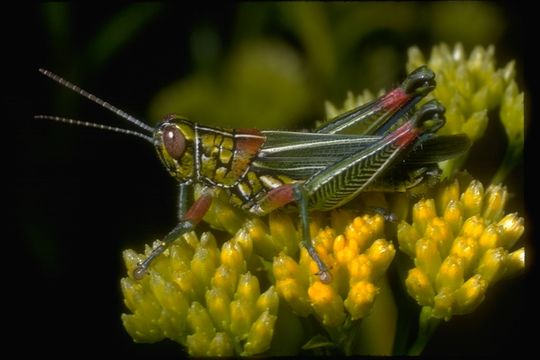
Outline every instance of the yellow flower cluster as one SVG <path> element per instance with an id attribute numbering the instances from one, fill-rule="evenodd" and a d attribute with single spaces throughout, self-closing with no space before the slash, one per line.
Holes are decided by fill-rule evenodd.
<path id="1" fill-rule="evenodd" d="M 461 194 L 464 181 L 455 180 L 440 185 L 435 199 L 426 199 L 418 201 L 412 208 L 412 225 L 403 221 L 399 224 L 397 235 L 400 249 L 414 259 L 415 267 L 409 271 L 406 281 L 406 286 L 409 293 L 420 305 L 431 311 L 430 317 L 449 320 L 453 315 L 471 313 L 483 300 L 488 286 L 500 279 L 514 274 L 525 267 L 525 251 L 523 247 L 513 251 L 514 246 L 524 231 L 523 219 L 515 213 L 504 215 L 504 208 L 508 195 L 505 187 L 498 185 L 491 185 L 485 190 L 480 181 L 472 180 Z"/>
<path id="2" fill-rule="evenodd" d="M 176 240 L 166 252 L 153 263 L 147 276 L 139 281 L 134 280 L 130 275 L 121 281 L 126 306 L 133 314 L 123 314 L 122 319 L 125 327 L 134 340 L 140 342 L 154 342 L 167 338 L 171 339 L 185 346 L 191 356 L 227 356 L 240 355 L 247 356 L 261 353 L 269 348 L 277 315 L 279 301 L 277 293 L 272 285 L 261 295 L 259 280 L 247 270 L 246 260 L 250 257 L 252 248 L 250 243 L 238 241 L 234 238 L 224 243 L 220 251 L 212 234 L 204 233 L 199 240 L 192 232 Z M 129 275 L 144 257 L 128 249 L 123 255 Z M 145 251 L 147 256 L 151 250 L 148 246 Z"/>
<path id="3" fill-rule="evenodd" d="M 505 129 L 509 143 L 503 164 L 491 183 L 498 183 L 504 180 L 509 171 L 522 152 L 524 139 L 524 94 L 519 92 L 515 77 L 515 66 L 514 61 L 509 62 L 505 67 L 497 69 L 495 59 L 495 47 L 490 45 L 487 49 L 480 46 L 475 47 L 467 58 L 464 47 L 458 42 L 452 50 L 444 43 L 432 48 L 430 59 L 426 61 L 421 51 L 416 47 L 409 48 L 408 55 L 407 71 L 411 71 L 420 66 L 425 64 L 436 73 L 437 88 L 425 99 L 437 98 L 446 108 L 446 124 L 438 133 L 447 134 L 466 133 L 473 142 L 482 137 L 488 124 L 488 111 L 499 109 L 499 117 Z M 445 174 L 449 175 L 462 164 L 464 157 L 449 160 L 441 166 Z"/>
<path id="4" fill-rule="evenodd" d="M 421 51 L 416 47 L 411 47 L 408 52 L 409 57 L 406 70 L 410 71 L 426 63 L 436 74 L 437 86 L 431 95 L 444 104 L 447 109 L 447 125 L 440 132 L 451 134 L 465 132 L 473 141 L 482 136 L 487 124 L 487 112 L 499 106 L 504 98 L 505 92 L 508 87 L 516 87 L 514 61 L 509 62 L 504 68 L 496 69 L 494 46 L 490 46 L 486 49 L 480 46 L 474 47 L 468 58 L 462 45 L 458 42 L 452 50 L 445 43 L 433 47 L 430 58 L 426 61 Z"/>
<path id="5" fill-rule="evenodd" d="M 304 317 L 314 313 L 325 326 L 334 327 L 342 325 L 348 316 L 352 320 L 363 318 L 369 314 L 379 290 L 376 284 L 388 267 L 393 259 L 395 252 L 394 245 L 383 238 L 384 218 L 379 215 L 371 216 L 366 215 L 350 219 L 342 234 L 336 235 L 335 226 L 318 229 L 315 221 L 312 227 L 315 247 L 324 262 L 330 269 L 333 279 L 330 284 L 321 283 L 317 274 L 318 268 L 305 249 L 301 249 L 300 258 L 298 262 L 284 253 L 280 253 L 273 261 L 273 272 L 276 282 L 276 288 L 281 298 L 287 302 L 296 314 Z M 339 215 L 341 223 L 347 215 L 343 210 Z"/>

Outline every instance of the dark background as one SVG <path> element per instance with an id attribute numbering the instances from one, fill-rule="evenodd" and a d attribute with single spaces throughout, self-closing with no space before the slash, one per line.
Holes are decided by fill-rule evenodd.
<path id="1" fill-rule="evenodd" d="M 57 8 L 50 4 L 29 6 L 6 12 L 8 43 L 3 55 L 11 65 L 3 68 L 8 82 L 6 123 L 16 126 L 4 134 L 9 140 L 4 157 L 14 176 L 14 186 L 6 188 L 8 197 L 15 197 L 15 204 L 6 211 L 14 216 L 15 237 L 5 236 L 6 278 L 5 297 L 14 304 L 4 310 L 13 323 L 8 329 L 21 352 L 34 351 L 50 354 L 104 355 L 113 352 L 125 356 L 181 355 L 181 348 L 168 340 L 157 344 L 134 344 L 121 325 L 120 314 L 125 311 L 118 282 L 125 274 L 121 253 L 126 247 L 141 250 L 144 244 L 164 234 L 175 224 L 176 184 L 163 169 L 150 145 L 133 137 L 33 120 L 33 114 L 51 114 L 121 126 L 127 125 L 108 111 L 77 96 L 39 74 L 37 68 L 48 68 L 139 118 L 153 117 L 149 107 L 155 94 L 164 87 L 198 69 L 211 75 L 235 45 L 256 27 L 259 35 L 280 38 L 302 55 L 302 43 L 280 19 L 280 13 L 266 2 L 260 13 L 271 12 L 264 25 L 256 26 L 256 14 L 251 18 L 245 4 L 209 5 L 205 8 L 165 4 L 111 5 L 65 4 Z M 455 317 L 440 327 L 426 349 L 424 354 L 465 355 L 492 355 L 525 353 L 531 333 L 526 328 L 535 310 L 530 304 L 532 272 L 510 281 L 504 281 L 489 289 L 486 300 L 473 314 Z M 341 103 L 347 90 L 388 88 L 403 76 L 407 47 L 416 44 L 427 54 L 432 45 L 445 41 L 462 40 L 469 52 L 477 39 L 456 39 L 453 32 L 433 34 L 427 19 L 416 27 L 369 30 L 360 39 L 354 53 L 365 73 L 388 74 L 381 82 L 355 74 L 347 76 L 352 60 L 331 79 L 310 78 L 315 94 L 307 107 L 289 128 L 307 126 L 324 115 L 323 99 Z M 516 7 L 493 4 L 504 21 L 504 29 L 494 38 L 499 66 L 516 58 L 520 89 L 525 88 L 522 37 L 523 33 L 521 11 Z M 90 45 L 100 31 L 115 18 L 129 15 L 131 10 L 139 29 L 128 32 L 125 40 L 106 56 L 95 55 Z M 215 64 L 197 63 L 193 33 L 200 28 L 211 29 L 219 44 Z M 401 66 L 398 70 L 377 68 L 378 59 L 358 60 L 372 49 L 394 49 L 387 63 Z M 523 167 L 519 166 L 508 182 L 510 189 L 521 193 Z M 533 254 L 530 222 L 526 222 L 527 255 Z M 520 195 L 509 210 L 525 215 Z M 426 12 L 431 4 L 419 5 L 417 10 Z M 133 10 L 133 6 L 147 6 Z"/>

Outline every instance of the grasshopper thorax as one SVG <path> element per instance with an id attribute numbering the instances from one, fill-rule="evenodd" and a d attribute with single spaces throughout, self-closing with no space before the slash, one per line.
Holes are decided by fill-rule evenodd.
<path id="1" fill-rule="evenodd" d="M 154 144 L 160 159 L 170 174 L 182 184 L 188 184 L 192 182 L 195 177 L 195 135 L 194 124 L 187 120 L 180 118 L 175 115 L 171 115 L 164 120 L 156 129 L 153 136 Z"/>

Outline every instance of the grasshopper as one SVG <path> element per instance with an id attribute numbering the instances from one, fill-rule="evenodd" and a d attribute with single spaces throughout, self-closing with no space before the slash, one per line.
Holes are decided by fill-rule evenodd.
<path id="1" fill-rule="evenodd" d="M 310 133 L 289 131 L 246 129 L 227 129 L 205 126 L 171 114 L 154 128 L 47 70 L 40 69 L 41 73 L 136 125 L 142 131 L 136 131 L 49 115 L 36 115 L 35 118 L 51 120 L 112 131 L 136 136 L 153 144 L 161 161 L 167 170 L 179 183 L 179 222 L 135 269 L 133 275 L 135 279 L 142 279 L 153 260 L 164 252 L 168 245 L 183 234 L 194 229 L 210 207 L 216 188 L 224 189 L 229 195 L 231 203 L 254 215 L 262 216 L 291 203 L 297 203 L 302 230 L 302 243 L 318 266 L 320 280 L 328 284 L 331 280 L 329 269 L 316 252 L 309 235 L 309 210 L 328 210 L 344 205 L 363 191 L 376 189 L 387 191 L 404 191 L 420 183 L 437 177 L 439 169 L 436 163 L 459 155 L 471 146 L 469 139 L 463 134 L 444 136 L 434 135 L 445 123 L 443 106 L 433 99 L 414 112 L 414 106 L 436 86 L 434 73 L 423 65 L 408 75 L 401 85 L 369 103 L 337 116 Z M 203 185 L 201 195 L 187 208 L 189 188 L 195 184 Z"/>

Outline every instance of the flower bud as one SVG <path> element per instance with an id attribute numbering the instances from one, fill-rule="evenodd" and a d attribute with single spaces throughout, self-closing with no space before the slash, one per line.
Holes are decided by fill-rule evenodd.
<path id="1" fill-rule="evenodd" d="M 502 99 L 505 85 L 505 82 L 503 73 L 503 69 L 499 69 L 499 70 L 493 73 L 490 77 L 489 83 L 487 85 L 488 91 L 487 102 L 487 106 L 488 110 L 492 110 L 500 103 L 500 99 Z"/>
<path id="2" fill-rule="evenodd" d="M 506 265 L 507 251 L 500 247 L 493 249 L 488 249 L 484 254 L 480 260 L 477 271 L 487 283 L 492 283 L 496 281 L 504 274 L 506 269 Z"/>
<path id="3" fill-rule="evenodd" d="M 476 215 L 467 219 L 463 225 L 461 231 L 461 235 L 465 237 L 470 237 L 474 239 L 479 239 L 483 232 L 485 227 L 484 219 Z"/>
<path id="4" fill-rule="evenodd" d="M 463 207 L 459 201 L 450 200 L 443 214 L 443 218 L 450 226 L 454 235 L 458 235 L 460 231 L 463 223 L 464 214 L 463 216 Z"/>
<path id="5" fill-rule="evenodd" d="M 194 334 L 187 336 L 187 342 L 186 340 L 189 355 L 191 356 L 200 357 L 207 356 L 210 343 L 213 337 L 211 337 L 205 333 L 194 333 Z"/>
<path id="6" fill-rule="evenodd" d="M 517 213 L 512 213 L 507 215 L 497 223 L 502 227 L 501 241 L 503 245 L 506 249 L 511 249 L 524 232 L 524 218 L 518 217 Z"/>
<path id="7" fill-rule="evenodd" d="M 516 82 L 512 80 L 505 90 L 501 105 L 500 114 L 501 121 L 503 124 L 509 141 L 512 146 L 522 146 L 524 139 L 524 93 L 519 93 Z"/>
<path id="8" fill-rule="evenodd" d="M 384 226 L 385 220 L 383 216 L 379 214 L 376 214 L 373 216 L 364 215 L 363 218 L 370 229 L 371 231 L 371 238 L 373 239 L 379 236 L 383 235 Z M 381 196 L 383 195 L 381 192 Z"/>
<path id="9" fill-rule="evenodd" d="M 208 339 L 208 344 L 215 334 L 215 329 L 212 321 L 207 311 L 199 302 L 195 301 L 191 305 L 188 311 L 187 316 L 187 322 L 190 329 L 192 333 L 205 334 Z"/>
<path id="10" fill-rule="evenodd" d="M 485 251 L 489 249 L 493 249 L 501 246 L 501 234 L 502 230 L 500 226 L 496 224 L 489 224 L 484 230 L 478 241 L 481 251 L 485 252 Z"/>
<path id="11" fill-rule="evenodd" d="M 454 290 L 458 288 L 463 284 L 464 278 L 464 271 L 463 260 L 458 257 L 453 255 L 449 255 L 442 263 L 436 277 L 436 288 L 439 292 L 445 288 L 450 290 Z"/>
<path id="12" fill-rule="evenodd" d="M 366 224 L 365 220 L 360 217 L 356 217 L 350 225 L 346 227 L 344 234 L 347 241 L 355 244 L 358 252 L 362 252 L 368 247 L 372 240 L 372 231 L 370 227 Z"/>
<path id="13" fill-rule="evenodd" d="M 421 200 L 416 203 L 413 207 L 413 223 L 416 228 L 417 232 L 421 237 L 424 233 L 428 223 L 436 216 L 435 205 L 433 199 L 427 199 L 425 200 Z"/>
<path id="14" fill-rule="evenodd" d="M 242 356 L 248 356 L 260 353 L 265 351 L 269 348 L 273 336 L 274 326 L 277 316 L 269 314 L 269 311 L 264 311 L 253 324 L 248 334 L 247 339 Z"/>
<path id="15" fill-rule="evenodd" d="M 348 264 L 347 263 L 347 268 L 349 273 L 350 281 L 354 282 L 362 280 L 368 281 L 373 280 L 373 266 L 369 258 L 366 254 L 361 254 L 356 257 Z"/>
<path id="16" fill-rule="evenodd" d="M 249 272 L 241 275 L 239 279 L 238 284 L 237 290 L 235 294 L 235 299 L 240 299 L 245 301 L 250 304 L 255 304 L 260 295 L 260 289 L 258 279 Z"/>
<path id="17" fill-rule="evenodd" d="M 458 201 L 460 194 L 460 189 L 458 180 L 454 178 L 454 181 L 448 185 L 444 186 L 441 186 L 436 198 L 437 198 L 437 208 L 439 213 L 443 213 L 450 201 Z"/>
<path id="18" fill-rule="evenodd" d="M 230 268 L 238 271 L 238 273 L 244 273 L 246 266 L 243 255 L 242 250 L 239 244 L 230 241 L 226 241 L 222 246 L 220 260 L 221 258 L 221 264 L 226 265 Z"/>
<path id="19" fill-rule="evenodd" d="M 299 235 L 294 225 L 291 217 L 278 211 L 276 211 L 269 214 L 269 226 L 275 248 L 280 250 L 289 255 L 294 256 L 297 254 L 298 250 Z"/>
<path id="20" fill-rule="evenodd" d="M 123 314 L 121 316 L 123 325 L 126 330 L 135 342 L 146 343 L 151 343 L 163 340 L 165 337 L 162 332 L 158 324 L 150 320 L 142 313 L 129 314 L 131 315 Z"/>
<path id="21" fill-rule="evenodd" d="M 245 339 L 247 336 L 252 323 L 255 319 L 256 314 L 255 311 L 256 310 L 252 304 L 244 300 L 233 300 L 230 304 L 230 311 L 231 317 L 230 326 L 230 330 L 232 334 L 240 339 Z"/>
<path id="22" fill-rule="evenodd" d="M 430 239 L 422 238 L 417 241 L 416 246 L 416 252 L 415 265 L 423 271 L 433 281 L 441 265 L 441 258 L 437 246 L 436 242 Z"/>
<path id="23" fill-rule="evenodd" d="M 231 205 L 231 204 L 226 193 L 220 189 L 214 191 L 214 198 L 210 207 L 203 218 L 205 222 L 211 224 L 213 228 L 226 231 L 232 235 L 241 227 L 245 220 L 245 216 L 241 210 Z M 203 187 L 196 185 L 194 188 L 195 199 L 199 197 Z"/>
<path id="24" fill-rule="evenodd" d="M 227 331 L 229 327 L 230 321 L 230 298 L 224 289 L 214 287 L 206 292 L 205 298 L 206 300 L 206 307 L 217 329 L 221 331 Z"/>
<path id="25" fill-rule="evenodd" d="M 393 259 L 395 254 L 395 250 L 393 244 L 383 239 L 378 239 L 367 249 L 365 253 L 369 259 L 372 265 L 374 274 L 376 278 L 382 275 L 387 269 Z"/>
<path id="26" fill-rule="evenodd" d="M 429 223 L 426 229 L 425 234 L 425 238 L 430 239 L 436 242 L 441 258 L 443 258 L 447 256 L 450 250 L 452 243 L 454 239 L 450 225 L 443 219 L 436 217 Z"/>
<path id="27" fill-rule="evenodd" d="M 201 246 L 196 249 L 195 253 L 191 262 L 191 273 L 195 276 L 197 283 L 197 288 L 204 289 L 206 292 L 206 287 L 210 285 L 210 281 L 214 274 L 217 266 L 217 262 L 215 258 L 213 253 L 207 249 Z"/>
<path id="28" fill-rule="evenodd" d="M 281 253 L 276 257 L 274 258 L 273 265 L 273 273 L 276 280 L 283 280 L 289 278 L 300 279 L 304 278 L 301 275 L 302 272 L 298 264 L 290 257 L 284 254 L 285 253 Z"/>
<path id="29" fill-rule="evenodd" d="M 136 311 L 140 303 L 144 302 L 144 295 L 142 289 L 142 285 L 129 277 L 130 278 L 121 278 L 121 287 L 124 298 L 124 303 L 128 309 L 132 312 Z"/>
<path id="30" fill-rule="evenodd" d="M 176 314 L 185 314 L 188 309 L 188 305 L 183 293 L 178 291 L 178 287 L 172 282 L 166 281 L 157 273 L 149 274 L 149 282 L 150 288 L 153 294 L 158 301 L 162 308 L 167 310 Z"/>
<path id="31" fill-rule="evenodd" d="M 227 356 L 230 357 L 234 355 L 234 346 L 232 341 L 229 335 L 225 332 L 218 332 L 214 337 L 210 343 L 208 347 L 207 356 L 216 357 L 223 357 Z"/>
<path id="32" fill-rule="evenodd" d="M 419 305 L 424 306 L 432 306 L 435 293 L 429 279 L 427 275 L 420 270 L 421 269 L 415 267 L 410 270 L 409 271 L 407 278 L 405 282 L 408 293 L 416 300 Z"/>
<path id="33" fill-rule="evenodd" d="M 245 227 L 241 227 L 236 233 L 231 241 L 239 245 L 242 250 L 242 255 L 243 253 L 244 258 L 248 259 L 250 258 L 252 253 L 253 253 L 253 241 L 247 228 Z"/>
<path id="34" fill-rule="evenodd" d="M 345 315 L 343 301 L 331 286 L 324 284 L 319 281 L 315 281 L 308 290 L 309 299 L 315 312 L 321 319 L 323 324 L 330 327 L 335 327 L 341 325 L 345 319 Z"/>
<path id="35" fill-rule="evenodd" d="M 200 283 L 190 269 L 187 271 L 176 274 L 176 277 L 174 279 L 175 284 L 179 287 L 182 292 L 187 295 L 190 299 L 194 299 L 201 300 L 205 290 L 206 290 L 205 285 Z"/>
<path id="36" fill-rule="evenodd" d="M 505 186 L 497 185 L 490 185 L 486 191 L 485 201 L 483 215 L 484 218 L 491 221 L 498 221 L 503 216 L 508 194 Z"/>
<path id="37" fill-rule="evenodd" d="M 420 237 L 415 227 L 411 225 L 404 221 L 401 221 L 398 226 L 397 232 L 397 236 L 398 242 L 400 246 L 400 250 L 401 250 L 411 257 L 415 257 L 416 247 L 416 242 Z"/>
<path id="38" fill-rule="evenodd" d="M 213 287 L 223 289 L 229 297 L 232 298 L 235 292 L 237 285 L 239 275 L 238 274 L 238 270 L 230 268 L 228 265 L 222 264 L 216 270 L 211 281 L 211 284 Z"/>
<path id="39" fill-rule="evenodd" d="M 476 262 L 479 255 L 479 247 L 477 241 L 470 237 L 458 236 L 455 240 L 452 246 L 450 253 L 451 255 L 459 257 L 462 261 L 462 265 L 464 274 L 468 274 L 472 267 Z"/>
<path id="40" fill-rule="evenodd" d="M 344 235 L 340 235 L 335 238 L 333 245 L 333 252 L 335 257 L 338 262 L 345 265 L 352 261 L 357 255 L 357 246 L 354 240 L 348 242 Z M 349 246 L 352 242 L 353 246 Z"/>
<path id="41" fill-rule="evenodd" d="M 181 242 L 176 242 L 170 246 L 169 251 L 169 258 L 168 267 L 171 274 L 175 274 L 183 272 L 190 270 L 190 265 L 192 257 L 193 259 L 194 249 L 185 241 L 179 241 Z"/>
<path id="42" fill-rule="evenodd" d="M 123 259 L 127 270 L 128 276 L 132 277 L 133 272 L 140 262 L 143 260 L 141 256 L 134 251 L 130 249 L 123 251 L 122 256 L 123 254 Z"/>
<path id="43" fill-rule="evenodd" d="M 455 293 L 455 305 L 454 314 L 466 314 L 472 312 L 483 301 L 488 284 L 482 277 L 481 275 L 477 274 L 472 277 L 463 284 Z"/>
<path id="44" fill-rule="evenodd" d="M 474 116 L 483 112 L 484 112 L 483 118 L 487 119 L 487 113 L 488 99 L 489 93 L 487 84 L 475 92 L 470 100 L 471 109 L 474 113 L 471 118 L 476 117 Z M 467 124 L 466 122 L 464 129 L 467 135 L 472 139 L 476 140 L 483 135 L 483 131 L 479 133 L 479 132 L 472 132 L 467 131 Z M 485 125 L 483 128 L 485 129 Z"/>
<path id="45" fill-rule="evenodd" d="M 434 298 L 434 302 L 432 314 L 433 317 L 441 319 L 445 319 L 447 321 L 452 317 L 453 313 L 454 301 L 455 301 L 454 296 L 454 292 L 450 289 L 445 287 L 440 290 Z"/>
<path id="46" fill-rule="evenodd" d="M 525 249 L 523 247 L 513 252 L 508 255 L 506 260 L 507 268 L 507 276 L 512 276 L 524 269 L 525 265 Z"/>
<path id="47" fill-rule="evenodd" d="M 466 218 L 479 214 L 481 210 L 484 194 L 484 188 L 481 182 L 473 179 L 461 197 L 461 202 L 463 205 L 463 209 L 465 217 Z"/>
<path id="48" fill-rule="evenodd" d="M 298 280 L 294 278 L 288 278 L 276 281 L 276 289 L 281 298 L 283 298 L 289 305 L 295 313 L 301 316 L 305 316 L 309 315 L 312 311 L 307 291 L 307 288 L 300 284 Z"/>
<path id="49" fill-rule="evenodd" d="M 368 315 L 371 310 L 376 297 L 379 291 L 380 290 L 370 282 L 364 281 L 359 281 L 352 286 L 344 303 L 345 307 L 350 314 L 353 320 L 359 319 L 364 317 Z"/>
<path id="50" fill-rule="evenodd" d="M 270 260 L 276 255 L 278 250 L 273 242 L 272 238 L 269 234 L 270 231 L 265 223 L 261 219 L 257 218 L 252 218 L 246 222 L 244 226 L 249 232 L 249 236 L 252 240 L 255 251 L 258 255 L 262 256 L 265 260 Z"/>
<path id="51" fill-rule="evenodd" d="M 277 315 L 278 308 L 279 304 L 279 299 L 278 294 L 274 286 L 270 286 L 264 293 L 260 295 L 256 302 L 256 307 L 259 313 L 261 313 L 268 310 L 271 315 Z"/>

